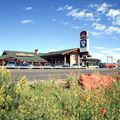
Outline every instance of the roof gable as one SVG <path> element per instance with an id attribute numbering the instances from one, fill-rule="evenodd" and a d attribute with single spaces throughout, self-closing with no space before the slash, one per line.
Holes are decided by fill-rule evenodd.
<path id="1" fill-rule="evenodd" d="M 62 55 L 70 53 L 74 51 L 79 50 L 79 48 L 72 48 L 74 49 L 69 49 L 65 50 L 57 51 L 45 53 L 41 53 L 38 55 L 42 57 L 47 56 L 58 55 Z"/>

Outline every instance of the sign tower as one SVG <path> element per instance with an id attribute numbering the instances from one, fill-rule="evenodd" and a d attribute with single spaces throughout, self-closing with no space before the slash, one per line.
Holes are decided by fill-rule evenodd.
<path id="1" fill-rule="evenodd" d="M 80 52 L 87 53 L 85 52 L 89 53 L 89 45 L 88 32 L 86 31 L 82 31 L 80 34 Z"/>

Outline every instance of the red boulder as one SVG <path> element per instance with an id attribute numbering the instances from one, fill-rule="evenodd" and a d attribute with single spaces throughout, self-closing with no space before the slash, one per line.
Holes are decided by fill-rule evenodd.
<path id="1" fill-rule="evenodd" d="M 78 79 L 78 84 L 79 84 L 83 87 L 81 88 L 88 89 L 95 89 L 105 87 L 111 87 L 113 83 L 114 81 L 115 83 L 115 79 L 110 76 L 98 74 L 81 74 L 79 80 Z"/>

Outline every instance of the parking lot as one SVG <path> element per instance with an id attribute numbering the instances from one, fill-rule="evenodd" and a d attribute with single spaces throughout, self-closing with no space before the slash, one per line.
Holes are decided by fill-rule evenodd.
<path id="1" fill-rule="evenodd" d="M 103 68 L 101 69 L 97 68 L 95 69 L 10 69 L 11 73 L 13 78 L 20 78 L 25 75 L 27 78 L 27 79 L 31 81 L 32 80 L 41 80 L 56 79 L 65 79 L 69 76 L 73 75 L 74 74 L 78 76 L 83 73 L 87 74 L 92 73 L 98 73 L 108 75 L 119 74 L 120 72 L 120 70 L 116 69 L 109 69 Z"/>

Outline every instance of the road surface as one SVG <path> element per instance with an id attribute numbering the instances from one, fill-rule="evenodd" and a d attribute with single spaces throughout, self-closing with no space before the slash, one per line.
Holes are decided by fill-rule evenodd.
<path id="1" fill-rule="evenodd" d="M 101 68 L 103 69 L 10 69 L 11 73 L 13 78 L 18 78 L 18 79 L 25 75 L 26 76 L 28 80 L 32 81 L 33 80 L 41 80 L 56 79 L 66 79 L 67 77 L 74 76 L 74 75 L 79 77 L 79 75 L 83 73 L 87 74 L 92 73 L 98 73 L 108 75 L 119 74 L 120 72 L 120 70 L 116 69 L 107 69 Z"/>

